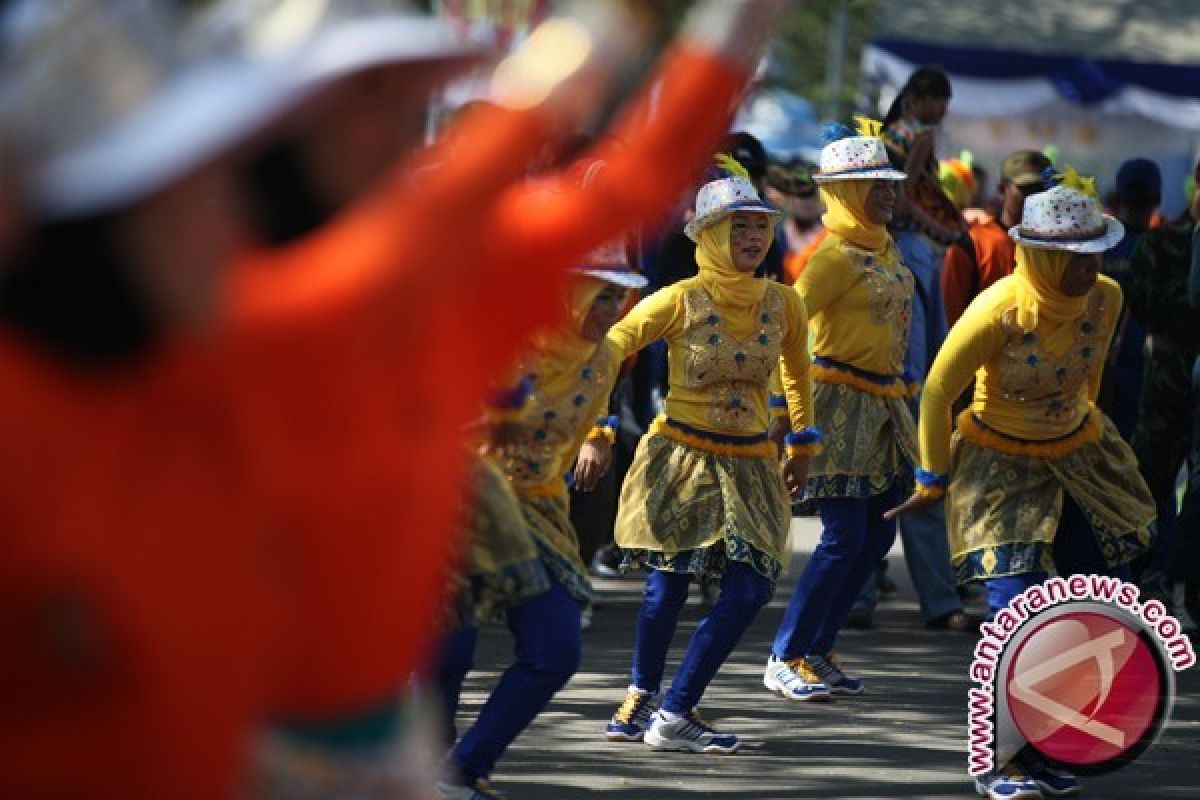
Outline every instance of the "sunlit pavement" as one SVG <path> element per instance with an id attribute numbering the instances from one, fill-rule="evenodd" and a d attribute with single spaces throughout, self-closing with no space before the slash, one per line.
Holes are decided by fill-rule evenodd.
<path id="1" fill-rule="evenodd" d="M 974 636 L 925 629 L 917 615 L 915 597 L 899 546 L 892 552 L 889 573 L 900 587 L 897 596 L 880 604 L 872 631 L 844 631 L 837 646 L 845 668 L 867 680 L 867 694 L 826 703 L 790 703 L 765 691 L 761 678 L 770 643 L 794 582 L 818 537 L 819 525 L 811 518 L 799 518 L 794 522 L 795 560 L 769 608 L 764 609 L 705 696 L 700 712 L 712 723 L 743 738 L 743 750 L 734 757 L 655 753 L 642 744 L 612 744 L 603 739 L 604 724 L 621 700 L 627 682 L 634 623 L 642 582 L 637 578 L 597 581 L 603 601 L 586 636 L 583 667 L 545 714 L 517 741 L 493 777 L 493 785 L 514 800 L 589 798 L 654 800 L 700 796 L 763 800 L 781 798 L 942 798 L 975 796 L 966 777 L 965 749 L 967 672 Z M 1085 797 L 1097 800 L 1137 798 L 1200 798 L 1200 666 L 1179 676 L 1173 721 L 1155 746 L 1139 761 L 1121 771 L 1085 781 Z M 460 730 L 472 719 L 511 652 L 511 641 L 503 628 L 491 627 L 482 634 L 477 664 L 464 693 Z M 674 640 L 667 676 L 672 672 L 701 614 L 698 591 L 694 589 Z"/>

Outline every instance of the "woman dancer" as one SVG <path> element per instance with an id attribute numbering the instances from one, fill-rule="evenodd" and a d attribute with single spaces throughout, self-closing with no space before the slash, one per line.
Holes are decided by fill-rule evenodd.
<path id="1" fill-rule="evenodd" d="M 621 240 L 595 252 L 571 289 L 569 322 L 543 338 L 519 370 L 532 389 L 518 407 L 495 410 L 496 428 L 505 432 L 495 446 L 501 466 L 515 490 L 527 539 L 530 533 L 549 583 L 546 591 L 514 601 L 503 611 L 516 642 L 516 662 L 504 673 L 471 729 L 466 732 L 450 754 L 447 779 L 438 786 L 442 798 L 477 800 L 496 797 L 485 782 L 497 760 L 575 672 L 581 656 L 581 612 L 592 600 L 592 589 L 569 515 L 566 476 L 582 447 L 589 451 L 569 477 L 576 487 L 589 491 L 609 467 L 616 420 L 596 416 L 605 410 L 618 361 L 611 360 L 604 337 L 625 308 L 629 290 L 645 287 L 646 279 L 628 269 Z M 478 628 L 468 624 L 448 635 L 443 653 L 440 678 L 451 718 L 474 652 Z M 474 535 L 496 541 L 497 532 L 484 529 Z"/>
<path id="2" fill-rule="evenodd" d="M 671 389 L 665 410 L 639 444 L 620 498 L 616 535 L 627 565 L 640 564 L 650 571 L 637 624 L 631 686 L 607 728 L 607 738 L 617 741 L 645 741 L 654 748 L 725 754 L 739 749 L 738 737 L 711 728 L 695 711 L 704 691 L 772 591 L 786 557 L 790 512 L 788 496 L 802 489 L 819 432 L 811 426 L 807 316 L 801 296 L 781 285 L 753 277 L 771 244 L 777 212 L 763 205 L 744 171 L 730 158 L 718 159 L 733 175 L 709 182 L 697 194 L 697 214 L 684 231 L 695 241 L 699 274 L 651 295 L 608 334 L 612 358 L 619 360 L 660 338 L 667 340 Z M 667 653 L 693 574 L 720 574 L 720 598 L 698 627 L 659 710 L 655 711 Z M 788 455 L 781 473 L 775 444 L 768 440 L 768 382 L 781 357 L 794 430 L 788 436 Z"/>
<path id="3" fill-rule="evenodd" d="M 893 512 L 903 513 L 927 507 L 945 494 L 952 554 L 960 581 L 984 581 L 992 614 L 1053 572 L 1128 575 L 1128 564 L 1148 548 L 1156 508 L 1129 446 L 1119 436 L 1111 421 L 1095 406 L 1103 365 L 1123 299 L 1118 284 L 1099 273 L 1100 255 L 1122 238 L 1122 223 L 1102 214 L 1090 183 L 1069 170 L 1062 186 L 1026 198 L 1021 224 L 1009 232 L 1016 243 L 1017 269 L 977 297 L 956 325 L 934 363 L 922 400 L 920 434 L 922 468 L 917 471 L 917 492 Z M 980 794 L 992 799 L 1077 794 L 1080 782 L 1068 773 L 1048 768 L 1028 749 L 998 772 L 975 781 Z M 951 405 L 975 376 L 974 402 L 959 416 L 957 433 L 951 438 Z"/>
<path id="4" fill-rule="evenodd" d="M 903 371 L 912 305 L 913 279 L 886 230 L 896 199 L 896 183 L 905 176 L 890 166 L 882 139 L 864 122 L 864 135 L 854 136 L 845 126 L 836 127 L 822 152 L 820 170 L 816 177 L 827 212 L 822 219 L 829 234 L 813 255 L 795 287 L 813 316 L 814 414 L 825 435 L 824 449 L 814 458 L 806 489 L 819 508 L 823 527 L 822 538 L 800 578 L 778 630 L 764 676 L 764 686 L 790 700 L 824 700 L 832 693 L 855 695 L 864 691 L 863 682 L 842 672 L 832 654 L 834 642 L 862 588 L 894 541 L 896 527 L 881 516 L 896 503 L 910 472 L 915 449 L 915 427 L 904 398 L 911 391 Z"/>

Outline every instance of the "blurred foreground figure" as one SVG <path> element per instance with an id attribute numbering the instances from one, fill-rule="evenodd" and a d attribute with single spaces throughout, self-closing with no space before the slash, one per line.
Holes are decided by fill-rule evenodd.
<path id="1" fill-rule="evenodd" d="M 706 3 L 663 68 L 652 115 L 644 104 L 622 121 L 607 177 L 586 192 L 563 192 L 562 180 L 522 181 L 527 155 L 575 127 L 602 98 L 608 26 L 564 22 L 497 70 L 498 105 L 466 119 L 444 144 L 401 168 L 374 173 L 370 192 L 290 247 L 236 260 L 243 234 L 232 168 L 261 129 L 300 100 L 319 95 L 298 121 L 348 90 L 337 78 L 371 67 L 337 59 L 373 51 L 384 21 L 366 18 L 323 52 L 320 38 L 284 59 L 175 62 L 170 25 L 155 28 L 151 5 L 115 1 L 16 4 L 5 25 L 4 134 L 27 169 L 21 189 L 35 226 L 30 247 L 5 263 L 0 294 L 0 433 L 6 443 L 0 504 L 0 634 L 6 655 L 0 670 L 0 785 L 13 797 L 223 797 L 242 780 L 247 738 L 267 718 L 288 720 L 284 730 L 323 749 L 340 743 L 374 756 L 395 736 L 395 698 L 424 645 L 451 551 L 451 511 L 462 480 L 460 429 L 475 411 L 484 386 L 536 324 L 553 321 L 558 305 L 551 296 L 517 308 L 488 295 L 514 275 L 551 285 L 584 252 L 667 203 L 724 129 L 774 2 Z M 360 773 L 363 785 L 321 787 L 318 763 L 311 796 L 388 793 L 386 764 Z M 469 55 L 446 47 L 414 47 L 391 61 L 448 62 Z M 656 170 L 641 192 L 616 191 L 649 164 Z M 412 94 L 443 69 L 413 73 Z M 426 46 L 431 23 L 408 18 Z M 341 206 L 367 186 L 346 185 Z M 299 28 L 302 14 L 279 17 Z M 437 164 L 415 183 L 416 168 Z"/>

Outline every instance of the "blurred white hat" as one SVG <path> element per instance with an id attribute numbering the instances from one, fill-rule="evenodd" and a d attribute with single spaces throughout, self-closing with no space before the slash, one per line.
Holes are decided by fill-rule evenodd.
<path id="1" fill-rule="evenodd" d="M 255 63 L 234 54 L 181 56 L 179 47 L 182 21 L 165 13 L 166 4 L 144 0 L 16 0 L 0 18 L 0 49 L 4 50 L 0 78 L 0 130 L 7 156 L 18 161 L 31 214 L 48 220 L 76 217 L 123 207 L 162 188 L 263 129 L 299 97 L 281 64 Z"/>
<path id="2" fill-rule="evenodd" d="M 575 271 L 625 288 L 641 289 L 648 285 L 648 280 L 644 275 L 632 269 L 627 257 L 624 237 L 618 237 L 602 244 L 589 253 L 584 263 L 576 267 Z"/>
<path id="3" fill-rule="evenodd" d="M 289 73 L 295 82 L 307 88 L 378 67 L 406 64 L 441 65 L 454 72 L 479 61 L 488 52 L 483 45 L 445 19 L 419 12 L 401 0 L 220 0 L 206 16 L 201 26 L 204 36 L 214 38 L 252 58 L 270 61 L 287 60 Z"/>

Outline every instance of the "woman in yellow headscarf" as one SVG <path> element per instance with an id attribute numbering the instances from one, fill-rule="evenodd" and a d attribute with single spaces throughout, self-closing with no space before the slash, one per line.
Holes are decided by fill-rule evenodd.
<path id="1" fill-rule="evenodd" d="M 531 354 L 518 366 L 518 387 L 497 395 L 486 416 L 493 437 L 478 475 L 469 554 L 461 571 L 474 594 L 459 626 L 445 637 L 436 679 L 443 694 L 451 735 L 460 689 L 472 662 L 481 614 L 502 610 L 516 643 L 516 662 L 505 672 L 472 728 L 462 736 L 450 754 L 442 796 L 489 797 L 486 780 L 497 760 L 574 673 L 581 657 L 581 613 L 592 600 L 592 589 L 569 516 L 568 481 L 589 490 L 608 468 L 616 420 L 603 416 L 620 359 L 611 358 L 604 336 L 626 307 L 629 289 L 644 287 L 646 279 L 629 269 L 619 240 L 597 250 L 575 277 L 570 291 L 568 323 L 538 338 Z M 571 470 L 582 448 L 588 456 Z M 508 481 L 496 481 L 496 466 Z"/>
<path id="2" fill-rule="evenodd" d="M 642 565 L 649 573 L 637 624 L 631 687 L 606 730 L 612 741 L 645 741 L 654 748 L 709 753 L 735 752 L 740 744 L 736 736 L 714 730 L 694 712 L 705 690 L 760 608 L 769 600 L 788 553 L 787 538 L 791 518 L 788 494 L 801 490 L 819 433 L 812 425 L 806 312 L 801 298 L 788 287 L 754 276 L 771 244 L 777 212 L 763 205 L 750 181 L 733 159 L 717 158 L 732 176 L 708 182 L 698 192 L 696 215 L 684 230 L 697 244 L 698 275 L 661 290 L 641 302 L 607 335 L 612 357 L 619 360 L 660 338 L 667 341 L 670 387 L 665 410 L 639 444 L 621 494 L 615 536 L 625 555 L 625 565 Z M 671 641 L 694 574 L 720 578 L 720 598 L 698 626 L 659 710 L 655 710 Z M 783 359 L 783 388 L 789 400 L 793 432 L 788 436 L 788 456 L 781 471 L 777 446 L 767 438 L 769 380 Z"/>
<path id="3" fill-rule="evenodd" d="M 1131 450 L 1095 403 L 1105 359 L 1122 304 L 1120 286 L 1098 272 L 1101 254 L 1122 238 L 1122 223 L 1101 213 L 1088 183 L 1069 170 L 1065 184 L 1026 199 L 1021 224 L 1009 231 L 1016 244 L 1017 270 L 979 295 L 954 327 L 934 363 L 923 392 L 920 417 L 920 457 L 916 493 L 895 512 L 919 509 L 945 493 L 951 549 L 960 581 L 984 581 L 993 615 L 1052 573 L 1128 575 L 1128 564 L 1148 548 L 1156 508 Z M 1026 755 L 977 781 L 980 792 L 990 797 L 1038 796 L 1039 788 L 1057 795 L 1079 791 L 1078 780 Z M 958 431 L 952 435 L 951 406 L 974 378 L 973 403 L 958 417 Z"/>
<path id="4" fill-rule="evenodd" d="M 913 276 L 900 258 L 886 227 L 896 200 L 896 185 L 905 175 L 890 166 L 882 139 L 871 129 L 856 137 L 841 125 L 821 154 L 821 170 L 816 176 L 827 211 L 823 220 L 829 235 L 813 255 L 795 287 L 812 314 L 815 418 L 826 436 L 824 449 L 813 461 L 806 488 L 820 510 L 823 536 L 800 579 L 778 630 L 764 676 L 764 686 L 790 700 L 828 699 L 831 693 L 860 694 L 863 682 L 842 672 L 832 654 L 834 642 L 865 582 L 871 577 L 895 539 L 895 526 L 881 516 L 899 499 L 902 484 L 907 483 L 915 453 L 915 427 L 905 399 L 911 389 L 903 371 L 912 308 Z"/>

